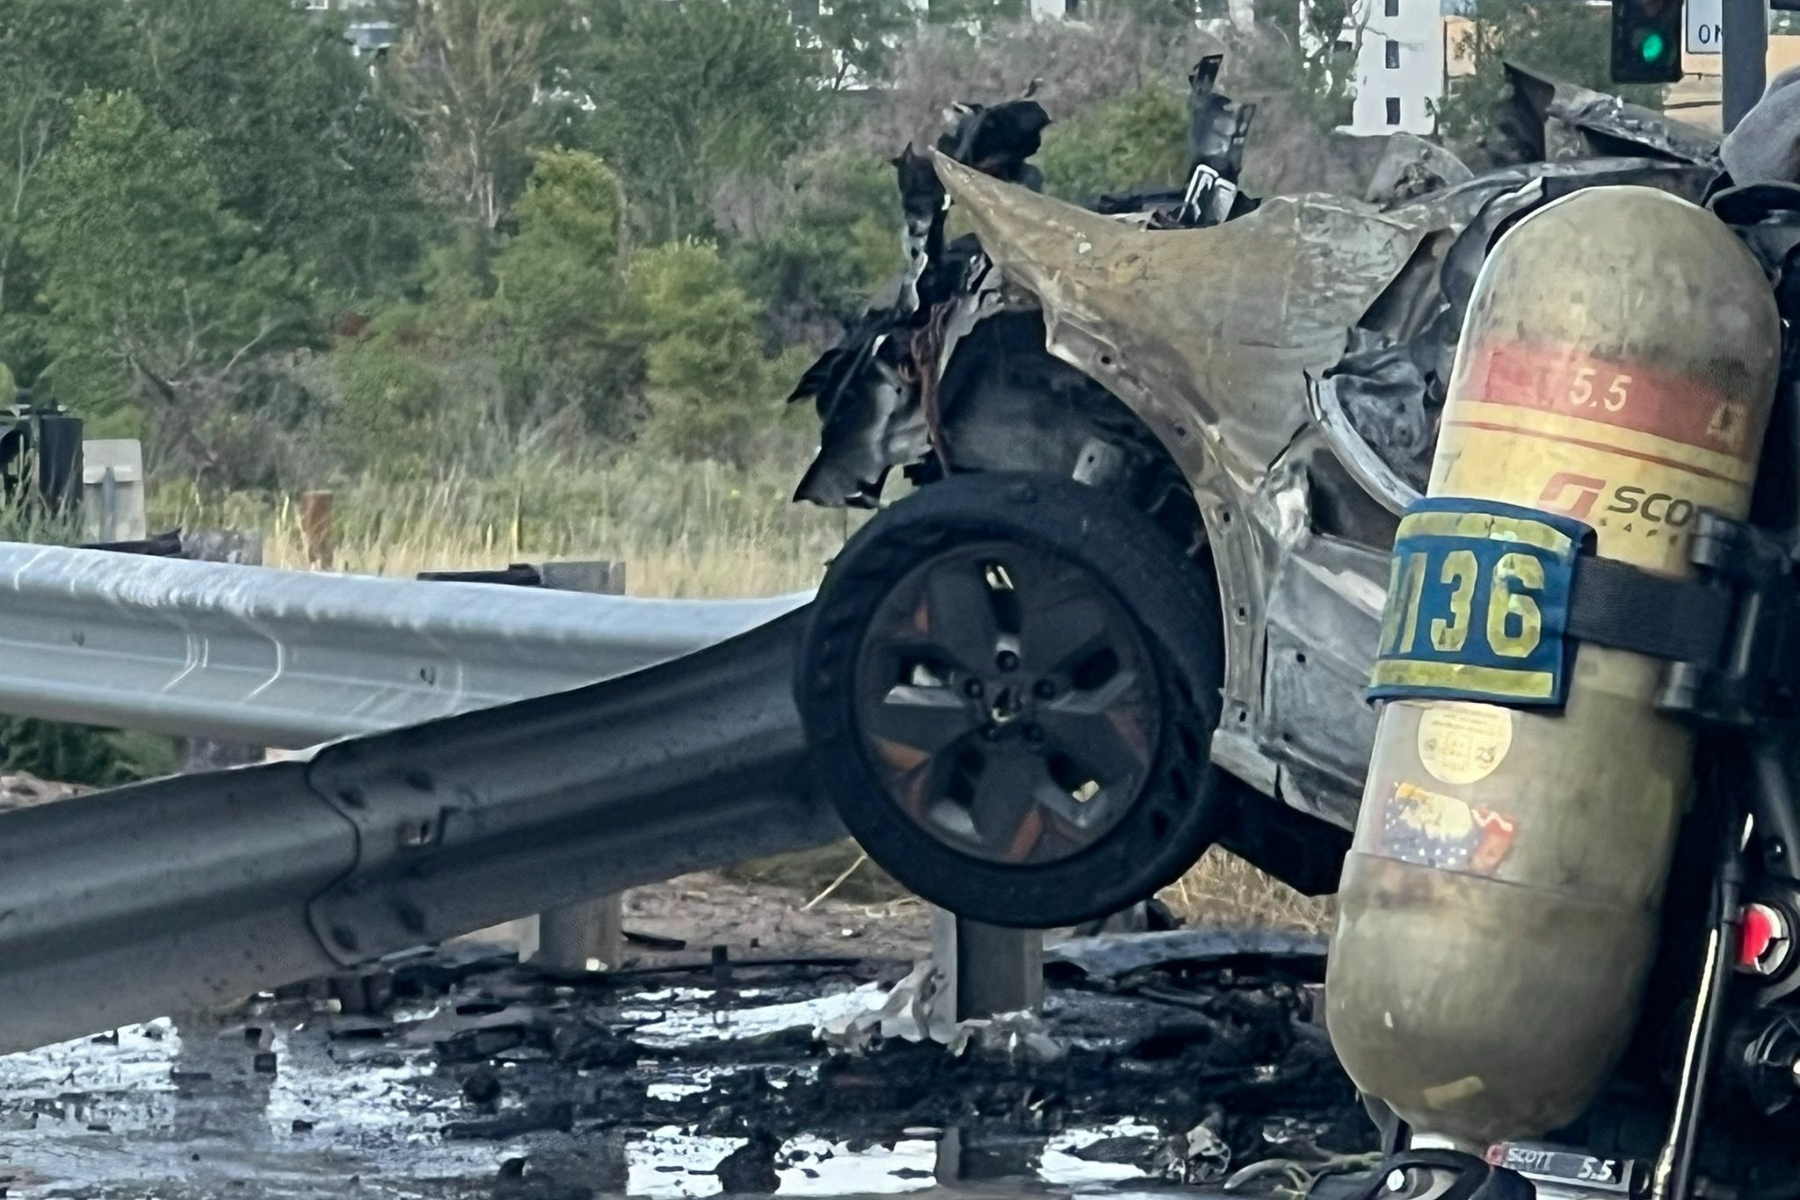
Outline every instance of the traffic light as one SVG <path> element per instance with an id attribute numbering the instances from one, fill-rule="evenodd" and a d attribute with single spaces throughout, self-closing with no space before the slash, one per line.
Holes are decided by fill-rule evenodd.
<path id="1" fill-rule="evenodd" d="M 1683 9 L 1681 0 L 1612 0 L 1611 79 L 1618 83 L 1674 83 L 1682 79 L 1681 42 L 1683 31 Z"/>

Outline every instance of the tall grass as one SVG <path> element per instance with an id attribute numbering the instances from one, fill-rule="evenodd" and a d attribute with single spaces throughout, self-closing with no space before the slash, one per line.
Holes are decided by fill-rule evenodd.
<path id="1" fill-rule="evenodd" d="M 523 463 L 501 478 L 484 478 L 453 471 L 430 481 L 353 480 L 333 487 L 335 570 L 406 577 L 428 570 L 490 568 L 525 561 L 601 559 L 626 562 L 630 593 L 649 596 L 720 597 L 778 594 L 813 587 L 858 518 L 788 502 L 796 471 L 769 466 L 740 471 L 713 463 L 679 464 L 628 455 L 602 464 Z M 304 570 L 310 564 L 295 497 L 253 493 L 206 495 L 190 485 L 157 488 L 150 499 L 153 528 L 261 530 L 266 565 Z"/>

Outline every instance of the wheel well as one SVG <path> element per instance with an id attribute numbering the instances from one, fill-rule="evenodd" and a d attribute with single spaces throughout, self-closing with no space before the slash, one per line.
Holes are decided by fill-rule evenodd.
<path id="1" fill-rule="evenodd" d="M 1204 528 L 1191 486 L 1171 455 L 1140 417 L 1104 386 L 1048 352 L 1044 324 L 1039 312 L 1008 312 L 983 320 L 958 343 L 937 389 L 943 457 L 932 456 L 907 472 L 914 483 L 926 483 L 942 477 L 945 461 L 951 471 L 1031 471 L 1076 478 L 1116 495 L 1152 517 L 1168 535 L 1197 558 L 1205 554 Z"/>

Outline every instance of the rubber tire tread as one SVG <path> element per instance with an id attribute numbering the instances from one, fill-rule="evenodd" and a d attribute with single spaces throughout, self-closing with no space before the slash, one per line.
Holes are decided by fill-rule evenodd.
<path id="1" fill-rule="evenodd" d="M 1048 929 L 1102 918 L 1150 896 L 1180 877 L 1211 844 L 1231 811 L 1232 797 L 1208 750 L 1221 710 L 1223 631 L 1218 587 L 1209 569 L 1189 557 L 1150 518 L 1098 489 L 1050 475 L 982 472 L 940 481 L 887 507 L 853 536 L 830 568 L 811 611 L 796 682 L 796 697 L 811 747 L 816 781 L 848 829 L 875 863 L 920 897 L 970 919 L 1002 926 Z M 854 686 L 856 653 L 881 601 L 918 563 L 959 545 L 994 539 L 1058 553 L 1092 573 L 1139 625 L 1157 671 L 1163 721 L 1150 776 L 1126 816 L 1099 842 L 1055 863 L 1011 866 L 960 853 L 916 825 L 889 800 L 857 735 Z"/>

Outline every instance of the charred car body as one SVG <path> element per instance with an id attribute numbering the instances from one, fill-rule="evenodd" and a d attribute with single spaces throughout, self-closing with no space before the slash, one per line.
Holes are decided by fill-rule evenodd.
<path id="1" fill-rule="evenodd" d="M 1422 491 L 1461 318 L 1489 246 L 1521 217 L 1578 189 L 1632 182 L 1698 201 L 1716 176 L 1717 141 L 1602 95 L 1514 71 L 1515 99 L 1503 126 L 1518 162 L 1476 177 L 1422 141 L 1397 144 L 1369 202 L 1322 194 L 1252 200 L 1236 188 L 1250 112 L 1212 91 L 1216 60 L 1195 71 L 1193 184 L 1185 191 L 1103 197 L 1082 209 L 1009 186 L 940 152 L 938 173 L 973 235 L 944 245 L 945 189 L 920 180 L 925 160 L 909 151 L 899 162 L 913 265 L 893 304 L 866 312 L 803 379 L 794 397 L 817 403 L 822 445 L 795 498 L 816 504 L 872 507 L 893 471 L 922 486 L 963 474 L 1020 472 L 1079 480 L 1149 516 L 1218 582 L 1223 702 L 1210 760 L 1288 812 L 1240 804 L 1247 828 L 1222 827 L 1227 843 L 1307 891 L 1329 891 L 1359 800 L 1376 718 L 1364 699 L 1399 515 Z M 1229 221 L 1188 199 L 1229 190 Z M 1666 520 L 1667 498 L 1626 494 L 1608 503 L 1644 505 Z M 1013 153 L 1036 151 L 1035 131 Z"/>
<path id="2" fill-rule="evenodd" d="M 1185 192 L 1081 206 L 1051 200 L 961 160 L 954 140 L 935 158 L 936 175 L 973 237 L 944 245 L 941 204 L 910 153 L 900 161 L 909 206 L 910 282 L 869 313 L 799 388 L 819 405 L 822 447 L 797 498 L 828 505 L 874 506 L 895 469 L 919 492 L 885 507 L 833 565 L 811 616 L 797 691 L 810 743 L 845 824 L 903 882 L 944 906 L 1002 924 L 1033 926 L 1085 918 L 1170 882 L 1209 843 L 1222 843 L 1306 891 L 1337 889 L 1355 828 L 1326 1009 L 1353 1076 L 1398 1151 L 1412 1141 L 1411 1123 L 1461 1156 L 1401 1160 L 1399 1165 L 1461 1176 L 1465 1194 L 1519 1194 L 1520 1173 L 1546 1192 L 1800 1194 L 1782 1123 L 1800 1080 L 1788 958 L 1798 888 L 1785 682 L 1714 677 L 1792 669 L 1784 637 L 1717 615 L 1718 637 L 1738 644 L 1737 667 L 1677 662 L 1653 718 L 1760 732 L 1731 745 L 1729 767 L 1703 753 L 1699 793 L 1749 797 L 1734 825 L 1732 804 L 1688 804 L 1683 766 L 1626 821 L 1582 825 L 1567 803 L 1546 808 L 1566 844 L 1545 860 L 1541 896 L 1576 887 L 1583 863 L 1611 858 L 1642 874 L 1615 911 L 1546 899 L 1544 912 L 1486 909 L 1467 880 L 1506 853 L 1515 818 L 1382 774 L 1396 794 L 1373 817 L 1360 810 L 1379 717 L 1365 693 L 1396 627 L 1418 619 L 1390 596 L 1407 520 L 1449 539 L 1537 513 L 1574 514 L 1602 554 L 1624 537 L 1773 563 L 1795 527 L 1793 373 L 1784 324 L 1796 311 L 1794 189 L 1719 171 L 1719 144 L 1618 99 L 1513 71 L 1505 164 L 1477 175 L 1423 145 L 1400 145 L 1365 202 L 1318 194 L 1252 201 L 1235 194 L 1245 119 L 1196 72 L 1196 112 L 1232 115 L 1235 150 L 1197 156 Z M 1719 403 L 1700 439 L 1749 448 L 1732 505 L 1658 483 L 1579 472 L 1451 492 L 1505 503 L 1453 508 L 1438 486 L 1465 449 L 1440 446 L 1476 300 L 1500 311 L 1482 279 L 1510 230 L 1596 226 L 1591 192 L 1686 222 L 1663 269 L 1650 246 L 1632 261 L 1667 280 L 1704 333 L 1687 370 L 1748 398 Z M 1643 599 L 1662 585 L 1631 574 L 1637 598 L 1570 635 L 1672 662 L 1686 651 L 1644 641 L 1674 611 L 1698 619 L 1700 593 L 1671 593 L 1664 613 Z M 1450 717 L 1428 743 L 1423 727 L 1405 736 L 1440 764 L 1438 779 L 1485 779 L 1507 747 Z M 1643 285 L 1597 275 L 1546 284 L 1541 249 L 1540 309 L 1575 309 Z M 1568 403 L 1624 411 L 1633 379 L 1576 371 Z M 1386 856 L 1439 872 L 1378 871 L 1359 859 L 1365 837 L 1429 844 Z M 1774 394 L 1762 474 L 1753 495 L 1755 444 L 1734 441 Z M 1541 773 L 1577 779 L 1600 746 L 1546 752 Z M 1499 639 L 1537 610 L 1508 607 L 1497 584 L 1489 636 Z M 1649 758 L 1684 751 L 1686 733 L 1614 750 Z M 1672 388 L 1669 413 L 1698 411 L 1706 387 Z M 1549 1136 L 1566 1151 L 1490 1142 Z M 1460 646 L 1456 618 L 1428 635 Z"/>

